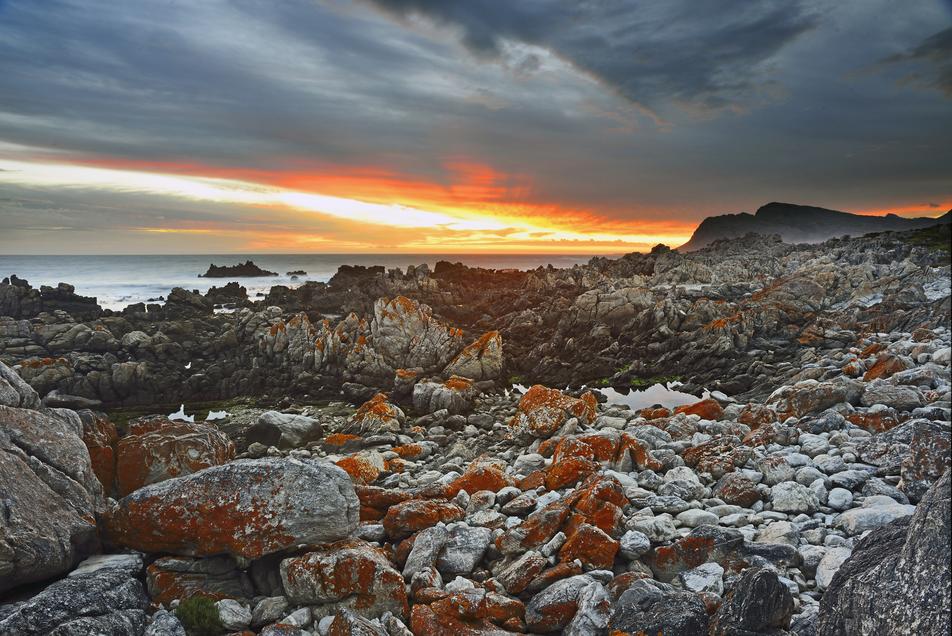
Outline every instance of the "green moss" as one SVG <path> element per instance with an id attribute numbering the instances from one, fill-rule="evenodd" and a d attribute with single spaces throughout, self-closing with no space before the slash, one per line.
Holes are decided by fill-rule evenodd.
<path id="1" fill-rule="evenodd" d="M 189 636 L 218 636 L 226 631 L 221 621 L 218 610 L 213 600 L 203 596 L 195 595 L 181 602 L 175 611 L 175 615 L 181 622 Z"/>
<path id="2" fill-rule="evenodd" d="M 918 230 L 908 233 L 904 239 L 907 243 L 925 247 L 931 251 L 942 253 L 948 256 L 952 251 L 952 225 L 948 224 L 944 224 Z"/>
<path id="3" fill-rule="evenodd" d="M 513 375 L 509 377 L 509 384 L 525 384 L 525 380 L 524 376 L 520 375 Z"/>

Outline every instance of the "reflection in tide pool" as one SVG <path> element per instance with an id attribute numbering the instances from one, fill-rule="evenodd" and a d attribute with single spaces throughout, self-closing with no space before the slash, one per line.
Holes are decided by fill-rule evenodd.
<path id="1" fill-rule="evenodd" d="M 694 403 L 710 395 L 705 391 L 701 398 L 691 394 L 678 391 L 672 388 L 675 384 L 671 383 L 667 385 L 655 384 L 643 390 L 631 390 L 626 393 L 622 393 L 612 388 L 603 388 L 597 389 L 608 398 L 607 403 L 628 405 L 632 411 L 635 411 L 658 404 L 668 408 L 674 408 L 680 406 Z"/>

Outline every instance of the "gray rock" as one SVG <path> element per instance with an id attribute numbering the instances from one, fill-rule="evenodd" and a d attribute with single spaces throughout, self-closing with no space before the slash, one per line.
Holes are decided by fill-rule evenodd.
<path id="1" fill-rule="evenodd" d="M 174 614 L 165 610 L 158 610 L 152 617 L 151 622 L 145 630 L 144 636 L 187 636 L 184 626 Z"/>
<path id="2" fill-rule="evenodd" d="M 853 504 L 853 495 L 849 490 L 842 488 L 833 488 L 828 495 L 827 505 L 835 510 L 840 511 L 848 509 Z"/>
<path id="3" fill-rule="evenodd" d="M 268 446 L 273 446 L 283 449 L 299 448 L 305 446 L 308 442 L 319 440 L 323 435 L 323 427 L 319 420 L 307 416 L 292 414 L 286 414 L 275 411 L 266 411 L 260 415 L 255 423 L 246 431 L 245 438 L 248 444 L 259 443 Z"/>
<path id="4" fill-rule="evenodd" d="M 724 568 L 717 563 L 712 562 L 703 564 L 693 569 L 678 573 L 678 579 L 682 587 L 687 590 L 698 593 L 703 592 L 708 592 L 719 596 L 724 592 L 723 580 Z"/>
<path id="5" fill-rule="evenodd" d="M 851 549 L 844 547 L 833 547 L 826 550 L 816 567 L 816 581 L 818 589 L 823 590 L 827 589 L 832 581 L 836 573 L 842 565 L 851 554 Z"/>
<path id="6" fill-rule="evenodd" d="M 647 553 L 650 549 L 651 545 L 649 537 L 643 533 L 636 530 L 627 530 L 619 540 L 621 554 L 626 558 L 630 560 L 634 560 Z"/>
<path id="7" fill-rule="evenodd" d="M 403 571 L 404 578 L 409 581 L 417 573 L 435 566 L 438 557 L 449 537 L 449 533 L 444 525 L 437 525 L 420 531 L 414 541 L 413 546 L 406 560 Z"/>
<path id="8" fill-rule="evenodd" d="M 952 584 L 950 580 L 952 545 L 952 490 L 949 471 L 927 492 L 911 517 L 902 518 L 872 532 L 857 543 L 852 554 L 839 569 L 822 598 L 817 626 L 817 636 L 832 636 L 842 634 L 893 634 L 908 633 L 929 636 L 947 635 L 952 627 L 949 608 L 952 603 Z"/>
<path id="9" fill-rule="evenodd" d="M 144 630 L 146 622 L 145 609 L 149 602 L 141 582 L 119 570 L 105 569 L 86 576 L 68 577 L 54 583 L 16 608 L 13 612 L 0 620 L 0 633 L 4 636 L 26 636 L 54 634 L 65 636 L 96 633 L 137 636 Z"/>
<path id="10" fill-rule="evenodd" d="M 63 410 L 40 411 L 0 406 L 0 528 L 0 592 L 14 586 L 47 579 L 66 572 L 85 556 L 98 550 L 99 544 L 94 518 L 103 505 L 102 489 L 93 471 L 88 451 L 81 437 L 82 424 L 75 412 Z"/>
<path id="11" fill-rule="evenodd" d="M 772 487 L 770 495 L 774 510 L 790 513 L 810 513 L 815 512 L 819 505 L 819 501 L 815 493 L 809 488 L 795 482 L 783 482 Z"/>
<path id="12" fill-rule="evenodd" d="M 567 636 L 601 636 L 608 624 L 611 612 L 611 596 L 600 582 L 594 581 L 581 589 L 578 595 L 578 607 L 575 614 L 563 633 Z"/>
<path id="13" fill-rule="evenodd" d="M 468 576 L 482 559 L 490 543 L 491 537 L 491 532 L 488 528 L 480 527 L 471 527 L 465 524 L 460 523 L 450 526 L 449 534 L 437 561 L 436 566 L 441 575 L 446 579 L 462 575 Z"/>
<path id="14" fill-rule="evenodd" d="M 791 592 L 779 579 L 776 573 L 770 569 L 757 567 L 744 570 L 734 588 L 728 595 L 713 619 L 710 632 L 712 636 L 740 636 L 750 634 L 779 633 L 789 627 L 794 608 L 794 602 Z"/>
<path id="15" fill-rule="evenodd" d="M 850 535 L 856 535 L 885 525 L 897 519 L 911 515 L 916 511 L 914 506 L 895 503 L 891 499 L 887 499 L 890 503 L 883 505 L 871 505 L 871 498 L 867 498 L 862 507 L 845 511 L 838 516 L 835 521 L 835 526 L 840 528 Z"/>
<path id="16" fill-rule="evenodd" d="M 255 606 L 252 612 L 251 626 L 254 628 L 259 628 L 265 625 L 276 622 L 288 613 L 289 605 L 287 599 L 283 596 L 275 596 L 261 599 Z"/>
<path id="17" fill-rule="evenodd" d="M 868 407 L 877 404 L 882 404 L 894 408 L 898 411 L 910 411 L 923 405 L 923 399 L 921 393 L 916 389 L 911 387 L 894 385 L 882 380 L 877 380 L 866 385 L 861 398 L 862 405 Z"/>
<path id="18" fill-rule="evenodd" d="M 657 634 L 677 634 L 681 636 L 707 636 L 709 619 L 704 604 L 696 594 L 679 590 L 669 585 L 651 580 L 642 579 L 634 582 L 619 598 L 614 607 L 608 624 L 609 632 Z"/>
<path id="19" fill-rule="evenodd" d="M 40 407 L 40 399 L 36 392 L 18 373 L 2 362 L 0 362 L 0 405 L 16 408 L 36 409 Z"/>
<path id="20" fill-rule="evenodd" d="M 246 606 L 233 599 L 224 599 L 215 603 L 222 624 L 228 631 L 240 631 L 249 627 L 252 620 L 252 611 Z"/>

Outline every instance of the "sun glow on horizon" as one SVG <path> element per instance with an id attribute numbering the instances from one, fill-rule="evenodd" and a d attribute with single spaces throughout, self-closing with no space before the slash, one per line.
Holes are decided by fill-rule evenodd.
<path id="1" fill-rule="evenodd" d="M 197 176 L 108 167 L 0 159 L 0 182 L 36 188 L 75 188 L 120 193 L 135 193 L 163 196 L 197 202 L 227 204 L 311 214 L 338 222 L 364 224 L 384 230 L 392 229 L 397 242 L 386 244 L 401 251 L 415 250 L 459 252 L 463 250 L 481 251 L 618 252 L 643 250 L 659 242 L 675 246 L 687 241 L 694 227 L 658 226 L 656 231 L 647 231 L 649 224 L 612 221 L 601 224 L 589 213 L 566 210 L 564 217 L 548 208 L 536 209 L 523 205 L 507 210 L 500 204 L 466 204 L 425 207 L 389 202 L 385 203 L 294 189 L 233 178 Z M 292 245 L 334 245 L 333 238 L 275 231 L 273 237 L 261 236 L 261 230 L 247 240 L 249 244 L 275 247 L 276 239 L 287 241 Z M 217 224 L 213 227 L 192 227 L 157 226 L 134 228 L 139 231 L 157 234 L 242 234 Z M 581 229 L 579 220 L 592 221 L 590 230 Z M 373 241 L 367 241 L 366 250 L 379 246 Z M 352 249 L 361 243 L 343 241 Z"/>

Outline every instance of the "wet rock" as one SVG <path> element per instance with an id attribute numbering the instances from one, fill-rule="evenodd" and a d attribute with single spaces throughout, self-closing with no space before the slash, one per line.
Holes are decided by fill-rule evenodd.
<path id="1" fill-rule="evenodd" d="M 105 532 L 113 543 L 144 551 L 199 556 L 226 553 L 247 558 L 256 558 L 301 544 L 315 544 L 347 537 L 357 526 L 360 504 L 349 477 L 337 467 L 316 460 L 258 459 L 237 461 L 145 487 L 123 498 L 105 518 Z"/>

